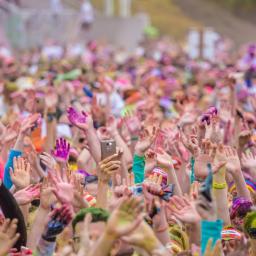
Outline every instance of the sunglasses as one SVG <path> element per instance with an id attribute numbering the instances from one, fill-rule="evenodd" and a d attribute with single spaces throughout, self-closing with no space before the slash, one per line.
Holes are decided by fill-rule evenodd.
<path id="1" fill-rule="evenodd" d="M 98 182 L 98 177 L 93 175 L 89 175 L 91 176 L 86 176 L 84 179 L 84 183 L 83 184 L 85 185 L 93 183 Z"/>

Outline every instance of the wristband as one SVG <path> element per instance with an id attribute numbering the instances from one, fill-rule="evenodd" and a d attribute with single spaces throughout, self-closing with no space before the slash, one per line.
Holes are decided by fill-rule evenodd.
<path id="1" fill-rule="evenodd" d="M 194 167 L 195 161 L 194 157 L 191 157 L 190 161 L 191 165 L 191 171 L 190 180 L 190 184 L 193 184 L 195 180 L 195 172 Z"/>
<path id="2" fill-rule="evenodd" d="M 131 139 L 131 141 L 138 141 L 139 138 L 136 136 L 132 136 Z"/>
<path id="3" fill-rule="evenodd" d="M 56 237 L 52 237 L 50 238 L 44 235 L 42 235 L 42 239 L 48 242 L 55 242 L 56 241 Z"/>
<path id="4" fill-rule="evenodd" d="M 225 189 L 227 187 L 227 183 L 226 182 L 222 183 L 219 183 L 213 182 L 213 188 L 216 189 Z"/>

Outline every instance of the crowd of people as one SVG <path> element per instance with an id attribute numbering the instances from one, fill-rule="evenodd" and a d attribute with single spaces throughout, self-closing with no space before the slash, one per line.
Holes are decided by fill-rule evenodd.
<path id="1" fill-rule="evenodd" d="M 9 51 L 1 51 L 0 62 L 0 151 L 0 255 L 36 255 L 40 256 L 61 255 L 97 256 L 118 255 L 151 255 L 158 256 L 178 255 L 229 256 L 256 255 L 256 90 L 256 46 L 252 44 L 235 54 L 228 55 L 213 62 L 189 59 L 179 46 L 165 38 L 144 42 L 132 53 L 115 49 L 107 44 L 92 41 L 83 46 L 63 46 L 53 45 L 25 52 L 14 57 Z"/>

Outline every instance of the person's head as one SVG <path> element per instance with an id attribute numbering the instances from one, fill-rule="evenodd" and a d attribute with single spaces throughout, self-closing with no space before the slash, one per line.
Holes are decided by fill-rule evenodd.
<path id="1" fill-rule="evenodd" d="M 246 215 L 246 216 L 244 220 L 244 229 L 246 233 L 251 239 L 256 239 L 256 212 L 255 210 L 250 212 Z"/>
<path id="2" fill-rule="evenodd" d="M 94 241 L 98 240 L 98 239 L 105 229 L 106 223 L 109 217 L 109 213 L 105 210 L 100 208 L 89 207 L 91 208 L 85 208 L 80 210 L 76 215 L 72 222 L 73 231 L 74 235 L 73 237 L 74 243 L 74 247 L 76 251 L 79 249 L 80 243 L 80 239 L 84 231 L 84 220 L 87 214 L 91 214 L 92 220 L 88 227 L 89 237 L 89 239 Z"/>
<path id="3" fill-rule="evenodd" d="M 244 219 L 247 213 L 251 211 L 252 206 L 252 202 L 242 197 L 238 197 L 233 200 L 233 202 L 232 206 L 230 210 L 230 215 L 231 221 L 235 228 L 242 230 L 242 226 L 244 221 Z"/>
<path id="4" fill-rule="evenodd" d="M 223 252 L 224 250 L 225 255 L 228 254 L 229 251 L 231 247 L 231 249 L 235 249 L 236 246 L 238 241 L 241 241 L 242 237 L 242 233 L 231 226 L 224 227 L 221 233 L 222 241 Z"/>
<path id="5" fill-rule="evenodd" d="M 90 176 L 86 176 L 84 181 L 85 183 L 85 187 L 89 194 L 95 197 L 97 196 L 98 186 L 98 177 L 94 175 L 88 175 Z"/>

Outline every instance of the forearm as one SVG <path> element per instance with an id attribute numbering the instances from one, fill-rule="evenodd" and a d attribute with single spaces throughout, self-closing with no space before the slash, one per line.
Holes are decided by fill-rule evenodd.
<path id="1" fill-rule="evenodd" d="M 19 133 L 18 137 L 13 148 L 13 150 L 19 151 L 23 151 L 24 141 L 24 134 L 20 133 Z"/>
<path id="2" fill-rule="evenodd" d="M 169 184 L 173 184 L 175 185 L 174 190 L 174 194 L 178 196 L 182 196 L 183 195 L 182 192 L 179 181 L 178 180 L 176 173 L 174 169 L 170 170 L 166 170 L 167 176 L 167 183 Z"/>
<path id="3" fill-rule="evenodd" d="M 131 163 L 133 159 L 132 156 L 131 152 L 129 148 L 122 138 L 118 132 L 116 132 L 113 137 L 116 142 L 117 147 L 121 148 L 123 151 L 123 155 L 121 156 L 125 159 L 126 163 Z"/>
<path id="4" fill-rule="evenodd" d="M 223 220 L 224 224 L 225 225 L 229 225 L 231 224 L 228 206 L 228 200 L 227 195 L 228 191 L 227 190 L 227 186 L 225 178 L 225 170 L 220 170 L 217 174 L 213 176 L 213 184 L 221 184 L 224 186 L 222 187 L 216 188 L 219 186 L 217 185 L 213 186 L 213 193 L 215 198 L 217 211 L 217 216 L 218 218 Z"/>
<path id="5" fill-rule="evenodd" d="M 92 156 L 96 162 L 97 163 L 99 163 L 101 159 L 101 149 L 99 140 L 96 133 L 95 129 L 92 127 L 86 131 L 86 134 L 88 142 L 89 150 Z"/>
<path id="6" fill-rule="evenodd" d="M 56 244 L 56 242 L 51 242 L 45 241 L 42 237 L 39 241 L 39 242 L 36 249 L 36 255 L 39 256 L 45 256 L 45 255 L 49 256 L 53 255 L 55 250 Z"/>
<path id="7" fill-rule="evenodd" d="M 156 236 L 160 242 L 164 245 L 170 243 L 170 239 L 169 232 L 168 233 L 169 226 L 166 219 L 165 212 L 163 208 L 161 208 L 160 212 L 160 216 L 155 216 L 153 219 L 153 229 L 155 233 Z M 161 221 L 157 221 L 158 218 Z"/>
<path id="8" fill-rule="evenodd" d="M 57 122 L 55 117 L 52 121 L 46 120 L 47 121 L 46 124 L 47 133 L 45 142 L 44 147 L 45 152 L 51 153 L 49 152 L 54 148 L 55 144 L 56 136 L 56 130 Z M 46 118 L 47 120 L 47 117 Z"/>
<path id="9" fill-rule="evenodd" d="M 98 187 L 97 198 L 97 202 L 96 207 L 106 209 L 107 207 L 108 191 L 108 185 L 104 180 L 104 182 L 99 179 Z"/>
<path id="10" fill-rule="evenodd" d="M 228 206 L 227 189 L 228 188 L 223 188 L 225 189 L 213 189 L 213 193 L 215 198 L 217 211 L 217 216 L 218 218 L 223 220 L 225 226 L 231 224 L 229 212 Z"/>
<path id="11" fill-rule="evenodd" d="M 33 250 L 35 250 L 36 247 L 43 232 L 45 224 L 47 220 L 47 216 L 49 212 L 49 210 L 39 207 L 38 211 L 36 215 L 35 219 L 28 237 L 28 247 Z"/>
<path id="12" fill-rule="evenodd" d="M 237 194 L 239 197 L 243 197 L 250 201 L 252 201 L 249 190 L 247 188 L 245 180 L 241 170 L 238 170 L 236 173 L 236 175 L 233 175 L 233 178 L 236 186 Z"/>
<path id="13" fill-rule="evenodd" d="M 24 205 L 20 206 L 21 211 L 23 215 L 25 223 L 27 224 L 28 220 L 29 212 L 30 204 L 26 204 L 28 205 Z"/>
<path id="14" fill-rule="evenodd" d="M 256 239 L 250 239 L 250 243 L 251 247 L 250 252 L 250 256 L 256 255 Z"/>
<path id="15" fill-rule="evenodd" d="M 183 194 L 185 194 L 183 193 L 189 194 L 190 188 L 190 178 L 188 174 L 186 172 L 186 163 L 183 163 L 181 166 L 181 168 L 179 170 L 175 171 L 180 187 Z"/>
<path id="16" fill-rule="evenodd" d="M 256 180 L 256 169 L 254 168 L 255 169 L 250 169 L 249 172 L 252 178 L 252 180 Z"/>
<path id="17" fill-rule="evenodd" d="M 77 161 L 78 169 L 86 170 L 86 166 L 89 161 L 90 161 L 91 155 L 89 151 L 85 148 L 81 151 L 81 152 L 79 156 Z"/>
<path id="18" fill-rule="evenodd" d="M 201 226 L 199 221 L 198 223 L 192 224 L 189 231 L 189 238 L 190 244 L 197 244 L 195 245 L 200 246 L 201 236 Z"/>

